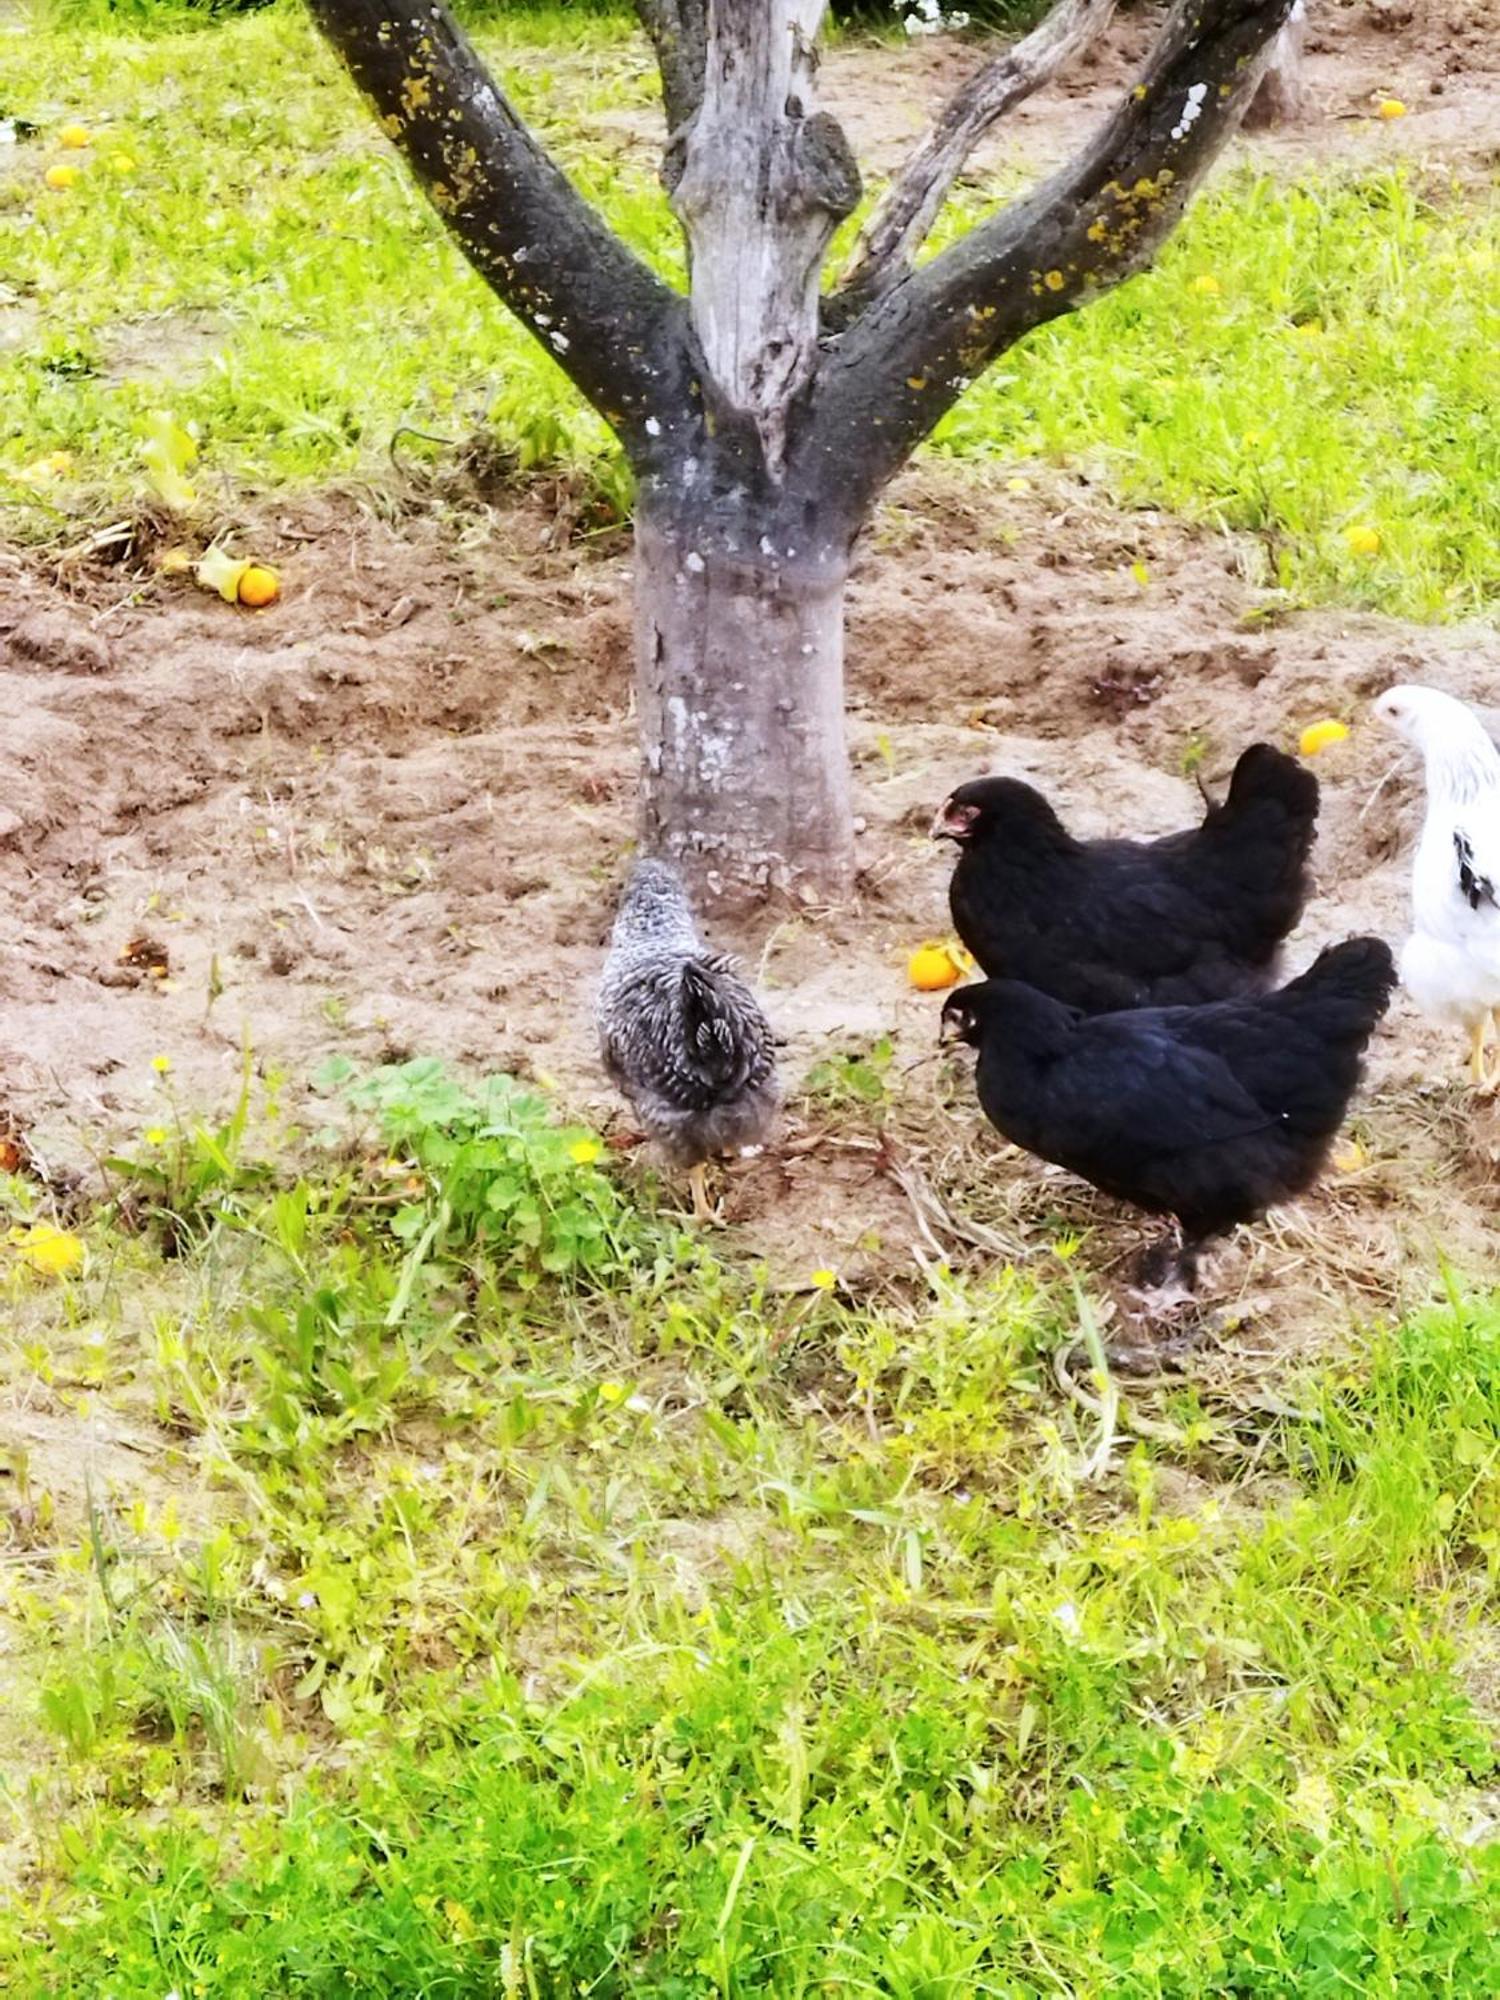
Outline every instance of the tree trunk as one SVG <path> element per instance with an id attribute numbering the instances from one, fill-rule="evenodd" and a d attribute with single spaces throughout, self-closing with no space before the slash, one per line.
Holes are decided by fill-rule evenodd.
<path id="1" fill-rule="evenodd" d="M 769 511 L 747 502 L 739 528 L 719 520 L 710 534 L 699 516 L 650 504 L 644 493 L 636 516 L 636 646 L 642 766 L 640 829 L 643 850 L 681 866 L 721 907 L 762 901 L 768 887 L 837 899 L 853 887 L 853 837 L 844 729 L 843 642 L 847 538 L 834 547 L 802 547 Z"/>
<path id="2" fill-rule="evenodd" d="M 818 107 L 815 42 L 826 0 L 636 0 L 660 56 L 670 133 L 665 175 L 689 248 L 690 294 L 678 295 L 606 225 L 537 142 L 439 0 L 404 15 L 383 0 L 308 0 L 468 259 L 560 364 L 620 437 L 637 477 L 639 704 L 644 753 L 642 835 L 648 850 L 681 862 L 694 886 L 728 901 L 777 885 L 837 897 L 852 883 L 853 847 L 842 716 L 842 600 L 853 538 L 886 483 L 968 385 L 1015 341 L 1147 265 L 1256 92 L 1271 42 L 1299 0 L 1175 0 L 1133 89 L 1071 162 L 926 261 L 914 252 L 967 148 L 997 115 L 1104 22 L 1109 0 L 1063 0 L 1050 24 L 965 85 L 899 181 L 869 263 L 846 296 L 821 294 L 820 273 L 839 224 L 859 203 L 859 171 L 836 119 Z"/>

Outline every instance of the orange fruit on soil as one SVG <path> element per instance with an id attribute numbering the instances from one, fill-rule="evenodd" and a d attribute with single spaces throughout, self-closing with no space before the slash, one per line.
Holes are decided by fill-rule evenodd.
<path id="1" fill-rule="evenodd" d="M 951 949 L 943 944 L 929 941 L 917 949 L 909 958 L 907 970 L 911 985 L 919 991 L 929 992 L 943 990 L 954 985 L 961 978 L 962 968 Z"/>
<path id="2" fill-rule="evenodd" d="M 259 565 L 251 564 L 240 577 L 237 592 L 239 602 L 253 608 L 261 608 L 274 602 L 279 595 L 279 578 L 274 570 Z"/>

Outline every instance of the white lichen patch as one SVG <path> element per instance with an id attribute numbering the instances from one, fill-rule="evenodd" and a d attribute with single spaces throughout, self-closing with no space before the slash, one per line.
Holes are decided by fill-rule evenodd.
<path id="1" fill-rule="evenodd" d="M 1171 139 L 1178 140 L 1183 139 L 1202 114 L 1203 105 L 1208 93 L 1208 84 L 1197 83 L 1189 87 L 1179 122 L 1171 129 Z"/>

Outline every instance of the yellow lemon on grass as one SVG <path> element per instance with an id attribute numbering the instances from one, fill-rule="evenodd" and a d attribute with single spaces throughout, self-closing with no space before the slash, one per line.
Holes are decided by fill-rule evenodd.
<path id="1" fill-rule="evenodd" d="M 938 942 L 930 941 L 920 946 L 909 958 L 907 970 L 910 983 L 917 990 L 927 992 L 943 990 L 956 984 L 965 969 L 954 947 Z"/>
<path id="2" fill-rule="evenodd" d="M 89 147 L 92 143 L 91 135 L 85 127 L 77 123 L 64 126 L 58 134 L 58 141 L 65 149 L 81 149 Z"/>
<path id="3" fill-rule="evenodd" d="M 274 602 L 279 595 L 280 587 L 278 575 L 273 569 L 252 563 L 242 573 L 237 586 L 238 602 L 253 608 L 261 608 Z"/>
<path id="4" fill-rule="evenodd" d="M 1345 539 L 1350 551 L 1359 556 L 1373 556 L 1379 553 L 1382 544 L 1379 532 L 1373 527 L 1366 524 L 1353 525 L 1346 530 Z"/>
<path id="5" fill-rule="evenodd" d="M 79 177 L 78 169 L 65 164 L 58 164 L 47 169 L 43 179 L 48 188 L 58 191 L 66 190 L 74 186 Z"/>
<path id="6" fill-rule="evenodd" d="M 1347 739 L 1349 731 L 1345 724 L 1334 719 L 1325 719 L 1310 725 L 1302 731 L 1299 741 L 1299 751 L 1302 756 L 1310 758 L 1333 744 Z"/>

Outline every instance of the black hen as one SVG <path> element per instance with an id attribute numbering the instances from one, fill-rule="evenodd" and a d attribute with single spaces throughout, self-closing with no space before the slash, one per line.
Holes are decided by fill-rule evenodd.
<path id="1" fill-rule="evenodd" d="M 709 1157 L 765 1140 L 779 1102 L 772 1033 L 760 1008 L 729 958 L 707 952 L 699 939 L 683 886 L 670 868 L 654 860 L 637 863 L 621 900 L 596 1005 L 602 1057 L 610 1077 L 632 1105 L 642 1125 L 674 1165 L 690 1169 L 695 1216 L 711 1219 L 702 1168 Z"/>
<path id="2" fill-rule="evenodd" d="M 1194 829 L 1151 841 L 1077 840 L 1068 833 L 1043 795 L 1018 780 L 996 776 L 961 785 L 945 803 L 932 832 L 961 846 L 949 891 L 953 923 L 964 943 L 989 977 L 1018 979 L 1090 1014 L 1149 1005 L 1190 1004 L 1267 990 L 1276 977 L 1280 944 L 1299 919 L 1309 891 L 1308 863 L 1318 811 L 1318 780 L 1296 760 L 1266 744 L 1254 744 L 1238 760 L 1226 798 Z"/>
<path id="3" fill-rule="evenodd" d="M 986 1117 L 1006 1138 L 1136 1207 L 1177 1217 L 1183 1239 L 1177 1272 L 1190 1285 L 1200 1245 L 1308 1188 L 1322 1166 L 1360 1076 L 1362 1053 L 1390 998 L 1396 977 L 1389 948 L 1380 940 L 1363 936 L 1325 950 L 1307 972 L 1277 992 L 1192 1007 L 1151 1008 L 1090 1017 L 1016 981 L 992 980 L 961 988 L 944 1005 L 944 1032 L 978 1048 L 977 1091 Z"/>

